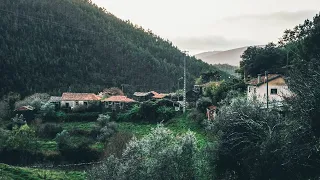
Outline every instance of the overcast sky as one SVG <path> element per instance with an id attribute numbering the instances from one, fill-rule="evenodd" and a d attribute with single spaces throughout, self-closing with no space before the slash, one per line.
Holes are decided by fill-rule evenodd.
<path id="1" fill-rule="evenodd" d="M 282 36 L 284 30 L 291 28 L 301 23 L 306 19 L 311 18 L 320 11 L 320 0 L 92 0 L 99 6 L 103 6 L 110 12 L 121 19 L 128 20 L 141 26 L 146 29 L 150 29 L 156 34 L 171 41 L 182 50 L 189 50 L 191 55 L 199 52 L 215 50 L 224 50 L 251 45 L 262 45 L 272 41 L 275 42 Z"/>

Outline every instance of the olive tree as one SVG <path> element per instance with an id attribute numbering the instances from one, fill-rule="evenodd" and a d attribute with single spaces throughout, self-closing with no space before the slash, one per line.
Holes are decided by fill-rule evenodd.
<path id="1" fill-rule="evenodd" d="M 156 128 L 152 129 L 151 133 L 145 136 L 141 139 L 133 138 L 127 145 L 127 147 L 124 151 L 121 158 L 109 157 L 104 164 L 93 168 L 89 173 L 89 179 L 134 179 L 138 180 L 142 179 L 196 179 L 197 170 L 196 165 L 197 141 L 194 134 L 190 131 L 180 136 L 174 136 L 172 132 L 160 125 Z"/>

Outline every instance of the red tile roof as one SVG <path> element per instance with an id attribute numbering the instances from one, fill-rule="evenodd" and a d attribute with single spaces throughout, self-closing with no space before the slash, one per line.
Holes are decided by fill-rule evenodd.
<path id="1" fill-rule="evenodd" d="M 129 98 L 125 96 L 112 96 L 110 97 L 101 101 L 106 102 L 126 102 L 124 103 L 137 102 L 135 101 L 134 100 Z"/>
<path id="2" fill-rule="evenodd" d="M 17 111 L 33 111 L 35 108 L 31 106 L 27 105 L 29 106 L 23 106 L 16 109 L 14 110 Z"/>
<path id="3" fill-rule="evenodd" d="M 266 83 L 266 76 L 261 76 L 261 81 L 262 82 L 258 83 L 258 78 L 251 79 L 248 83 L 250 85 L 256 85 L 258 86 L 263 84 Z M 280 75 L 278 74 L 268 74 L 268 81 L 270 81 L 276 79 L 283 76 Z"/>
<path id="4" fill-rule="evenodd" d="M 63 93 L 62 96 L 62 101 L 99 101 L 101 98 L 93 93 Z"/>
<path id="5" fill-rule="evenodd" d="M 152 91 L 150 92 L 154 94 L 153 98 L 157 99 L 161 99 L 167 96 L 169 94 L 165 94 L 154 92 L 156 91 Z"/>

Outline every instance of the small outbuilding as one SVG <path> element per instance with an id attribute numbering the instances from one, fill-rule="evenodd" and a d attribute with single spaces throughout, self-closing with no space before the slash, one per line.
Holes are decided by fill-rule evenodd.
<path id="1" fill-rule="evenodd" d="M 209 106 L 207 109 L 207 114 L 206 115 L 208 120 L 214 120 L 216 116 L 217 107 L 215 106 Z"/>
<path id="2" fill-rule="evenodd" d="M 32 121 L 35 117 L 35 108 L 32 106 L 28 105 L 26 106 L 22 106 L 18 108 L 17 107 L 14 111 L 17 115 L 21 116 L 19 115 L 23 115 L 24 119 L 28 122 Z"/>

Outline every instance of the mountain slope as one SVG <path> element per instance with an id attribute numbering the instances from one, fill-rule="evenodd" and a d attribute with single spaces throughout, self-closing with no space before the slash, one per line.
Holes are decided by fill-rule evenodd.
<path id="1" fill-rule="evenodd" d="M 240 74 L 236 73 L 237 68 L 238 70 L 238 66 L 234 66 L 227 64 L 215 64 L 214 66 L 220 70 L 229 74 L 236 77 L 239 77 L 239 75 Z"/>
<path id="2" fill-rule="evenodd" d="M 207 51 L 209 52 L 205 52 L 195 55 L 198 59 L 200 59 L 205 58 L 212 55 L 222 52 L 223 51 Z"/>
<path id="3" fill-rule="evenodd" d="M 0 83 L 0 96 L 10 91 L 15 91 L 25 95 L 36 92 L 48 92 L 56 95 L 68 90 L 75 92 L 97 92 L 106 87 L 126 85 L 126 89 L 131 91 L 138 90 L 146 90 L 169 91 L 176 89 L 177 79 L 183 75 L 183 54 L 169 42 L 157 36 L 150 31 L 146 31 L 139 27 L 123 21 L 111 14 L 85 0 L 2 0 L 0 4 L 0 70 L 1 74 Z M 215 68 L 192 57 L 187 57 L 188 81 L 192 81 L 204 71 Z"/>
<path id="4" fill-rule="evenodd" d="M 240 47 L 242 48 L 238 48 L 225 51 L 221 51 L 217 53 L 216 52 L 208 54 L 207 53 L 204 57 L 202 54 L 199 54 L 195 55 L 195 57 L 204 61 L 210 64 L 229 64 L 235 66 L 239 66 L 239 63 L 241 59 L 241 57 L 240 57 L 243 53 L 248 47 Z"/>
<path id="5" fill-rule="evenodd" d="M 248 47 L 248 46 L 246 47 L 242 47 L 234 49 L 223 51 L 214 51 L 206 52 L 195 55 L 195 57 L 202 60 L 207 63 L 212 64 L 228 64 L 234 66 L 240 66 L 241 56 Z M 258 45 L 258 47 L 264 47 L 264 45 Z"/>

